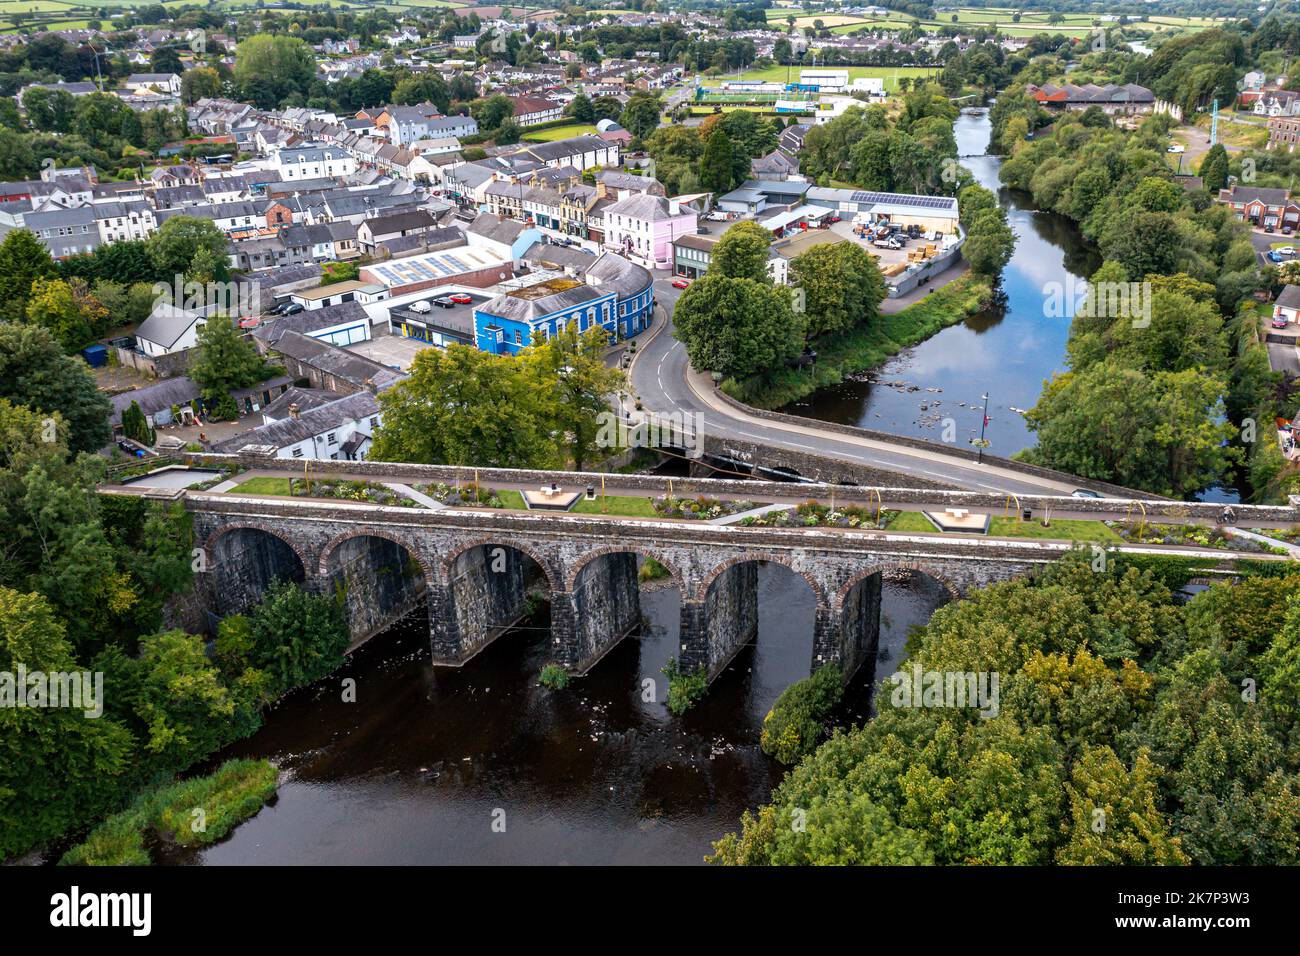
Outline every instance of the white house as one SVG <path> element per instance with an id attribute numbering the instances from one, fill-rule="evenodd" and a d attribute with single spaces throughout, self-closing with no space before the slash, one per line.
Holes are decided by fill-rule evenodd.
<path id="1" fill-rule="evenodd" d="M 295 403 L 288 403 L 284 417 L 267 423 L 216 445 L 215 450 L 224 453 L 255 453 L 282 459 L 345 460 L 359 461 L 365 458 L 382 417 L 378 402 L 371 392 L 363 390 L 304 411 Z M 266 411 L 278 413 L 269 405 Z"/>
<path id="2" fill-rule="evenodd" d="M 147 356 L 155 357 L 193 348 L 197 342 L 197 332 L 206 322 L 198 312 L 177 308 L 166 302 L 156 305 L 149 317 L 140 325 L 135 334 L 138 346 Z"/>
<path id="3" fill-rule="evenodd" d="M 158 91 L 175 95 L 179 95 L 181 91 L 181 77 L 173 73 L 136 73 L 128 76 L 125 82 L 125 89 L 132 93 L 147 93 L 153 91 Z"/>
<path id="4" fill-rule="evenodd" d="M 307 147 L 282 148 L 275 151 L 272 168 L 279 172 L 282 181 L 317 179 L 347 176 L 357 172 L 357 161 L 343 149 L 335 146 L 311 146 Z"/>

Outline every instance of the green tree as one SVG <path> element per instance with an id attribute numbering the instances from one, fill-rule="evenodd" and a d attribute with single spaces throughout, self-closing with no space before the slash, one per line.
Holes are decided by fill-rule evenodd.
<path id="1" fill-rule="evenodd" d="M 21 322 L 27 320 L 27 305 L 35 280 L 51 278 L 57 274 L 57 269 L 49 253 L 33 233 L 25 229 L 17 229 L 8 233 L 0 244 L 0 319 L 11 322 Z"/>
<path id="2" fill-rule="evenodd" d="M 236 47 L 233 74 L 234 81 L 246 98 L 255 101 L 260 108 L 274 108 L 279 106 L 281 101 L 293 94 L 306 95 L 316 75 L 315 56 L 309 45 L 302 39 L 281 35 L 256 34 L 241 41 Z"/>
<path id="3" fill-rule="evenodd" d="M 720 193 L 730 190 L 734 184 L 733 147 L 730 139 L 724 131 L 717 129 L 706 142 L 700 168 L 700 182 L 703 187 L 713 192 Z"/>
<path id="4" fill-rule="evenodd" d="M 68 452 L 95 452 L 110 442 L 111 432 L 108 421 L 112 405 L 99 389 L 87 365 L 79 359 L 67 356 L 48 330 L 43 328 L 0 323 L 0 400 L 25 405 L 43 415 L 58 415 L 66 425 L 65 437 Z"/>
<path id="5" fill-rule="evenodd" d="M 251 664 L 269 675 L 272 687 L 277 693 L 309 683 L 327 675 L 341 664 L 350 640 L 348 626 L 342 602 L 335 594 L 311 594 L 293 583 L 282 581 L 271 584 L 248 619 L 252 644 Z"/>
<path id="6" fill-rule="evenodd" d="M 1228 156 L 1225 147 L 1221 144 L 1215 143 L 1207 152 L 1203 158 L 1198 172 L 1204 188 L 1213 195 L 1217 195 L 1218 191 L 1226 187 L 1229 170 Z"/>
<path id="7" fill-rule="evenodd" d="M 88 344 L 92 336 L 92 329 L 86 315 L 68 283 L 60 279 L 38 279 L 33 284 L 32 293 L 27 306 L 27 319 L 32 324 L 47 329 L 60 343 L 66 352 L 72 353 Z"/>
<path id="8" fill-rule="evenodd" d="M 134 746 L 128 730 L 109 716 L 87 719 L 84 712 L 65 707 L 29 708 L 0 706 L 0 856 L 10 857 L 55 840 L 69 830 L 109 810 L 128 771 Z M 0 672 L 13 675 L 21 664 L 29 672 L 70 672 L 81 669 L 62 624 L 44 597 L 0 586 Z"/>
<path id="9" fill-rule="evenodd" d="M 884 278 L 875 259 L 855 242 L 840 242 L 811 247 L 790 262 L 790 282 L 796 289 L 796 304 L 802 303 L 806 316 L 806 335 L 809 340 L 821 335 L 844 333 L 856 327 L 873 324 L 880 315 L 879 306 L 887 294 Z"/>
<path id="10" fill-rule="evenodd" d="M 824 665 L 807 679 L 796 682 L 782 692 L 764 719 L 760 742 L 761 750 L 784 764 L 793 764 L 813 751 L 826 730 L 831 716 L 843 697 L 843 676 L 835 665 Z"/>
<path id="11" fill-rule="evenodd" d="M 225 281 L 228 277 L 229 239 L 213 221 L 198 217 L 181 215 L 169 218 L 147 241 L 149 254 L 159 275 L 166 277 L 164 281 L 176 281 L 176 276 L 182 280 L 190 274 L 196 259 L 202 250 L 206 255 L 199 260 L 211 269 L 216 280 Z"/>
<path id="12" fill-rule="evenodd" d="M 747 279 L 770 285 L 772 280 L 768 268 L 768 261 L 771 255 L 771 233 L 755 222 L 742 221 L 729 226 L 712 250 L 708 274 L 733 279 Z"/>
<path id="13" fill-rule="evenodd" d="M 804 335 L 804 316 L 793 311 L 789 289 L 773 287 L 748 278 L 731 278 L 706 274 L 683 293 L 674 311 L 674 323 L 677 336 L 686 346 L 688 355 L 694 368 L 740 378 L 782 366 L 799 355 Z"/>
<path id="14" fill-rule="evenodd" d="M 196 354 L 189 371 L 190 376 L 200 387 L 204 400 L 213 405 L 218 414 L 228 419 L 237 417 L 238 413 L 230 394 L 232 390 L 248 387 L 266 378 L 267 368 L 255 345 L 246 339 L 231 319 L 221 316 L 211 316 L 197 332 Z"/>
<path id="15" fill-rule="evenodd" d="M 572 324 L 562 332 L 552 336 L 546 343 L 524 351 L 521 356 L 526 373 L 539 383 L 554 382 L 554 396 L 544 400 L 544 405 L 554 408 L 554 422 L 568 436 L 569 456 L 575 470 L 584 471 L 597 454 L 597 439 L 600 432 L 601 416 L 609 414 L 609 399 L 626 383 L 622 371 L 605 365 L 604 354 L 608 346 L 608 334 L 599 329 L 590 329 L 581 335 Z"/>
<path id="16" fill-rule="evenodd" d="M 636 138 L 644 139 L 654 132 L 660 122 L 661 105 L 658 95 L 644 91 L 637 91 L 632 94 L 621 113 L 620 124 Z"/>
<path id="17" fill-rule="evenodd" d="M 518 468 L 550 468 L 559 466 L 561 436 L 557 427 L 552 384 L 539 382 L 518 356 L 495 356 L 466 346 L 420 350 L 412 364 L 408 378 L 379 394 L 384 414 L 369 455 L 375 460 Z"/>
<path id="18" fill-rule="evenodd" d="M 153 446 L 155 439 L 154 431 L 150 426 L 145 415 L 136 401 L 132 401 L 130 405 L 122 414 L 122 425 L 125 436 L 147 446 Z"/>
<path id="19" fill-rule="evenodd" d="M 221 86 L 221 78 L 217 71 L 210 67 L 198 66 L 184 72 L 182 76 L 181 96 L 184 103 L 190 106 L 201 99 L 214 97 L 220 94 Z"/>
<path id="20" fill-rule="evenodd" d="M 1016 238 L 1008 223 L 1005 210 L 999 207 L 981 212 L 968 226 L 966 239 L 962 251 L 974 272 L 984 275 L 998 275 L 1014 253 Z"/>

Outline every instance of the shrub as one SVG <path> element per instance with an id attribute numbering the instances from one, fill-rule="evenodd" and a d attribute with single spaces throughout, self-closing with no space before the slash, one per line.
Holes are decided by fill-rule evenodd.
<path id="1" fill-rule="evenodd" d="M 569 675 L 566 669 L 556 663 L 548 663 L 541 670 L 539 677 L 540 683 L 551 690 L 563 690 L 569 685 Z"/>
<path id="2" fill-rule="evenodd" d="M 842 675 L 837 667 L 828 664 L 819 669 L 810 677 L 792 684 L 778 698 L 764 720 L 760 743 L 763 752 L 788 765 L 795 763 L 814 750 L 822 736 L 829 718 L 842 699 L 843 687 Z"/>
<path id="3" fill-rule="evenodd" d="M 708 689 L 707 670 L 702 666 L 692 673 L 682 669 L 675 658 L 671 658 L 662 669 L 662 673 L 669 679 L 669 692 L 667 706 L 671 713 L 679 716 L 688 710 L 704 697 Z"/>

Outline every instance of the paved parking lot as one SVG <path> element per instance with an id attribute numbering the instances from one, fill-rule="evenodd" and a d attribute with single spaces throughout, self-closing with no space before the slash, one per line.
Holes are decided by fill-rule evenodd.
<path id="1" fill-rule="evenodd" d="M 348 346 L 348 350 L 364 356 L 387 366 L 399 368 L 404 371 L 408 370 L 413 362 L 416 354 L 423 349 L 437 347 L 418 339 L 405 337 L 398 335 L 384 335 Z"/>

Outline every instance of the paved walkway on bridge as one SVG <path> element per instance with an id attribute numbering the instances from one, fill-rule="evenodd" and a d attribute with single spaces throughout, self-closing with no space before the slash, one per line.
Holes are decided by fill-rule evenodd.
<path id="1" fill-rule="evenodd" d="M 446 504 L 428 496 L 403 483 L 386 481 L 382 483 L 387 487 L 413 500 L 427 508 L 434 510 L 446 508 Z"/>
<path id="2" fill-rule="evenodd" d="M 1300 559 L 1300 546 L 1272 538 L 1249 530 L 1233 527 L 1224 527 L 1223 532 L 1227 535 L 1252 541 L 1284 550 L 1294 559 Z"/>
<path id="3" fill-rule="evenodd" d="M 740 523 L 745 517 L 758 516 L 772 512 L 790 510 L 791 504 L 778 503 L 759 507 L 709 520 L 708 523 L 718 525 L 730 525 Z"/>

